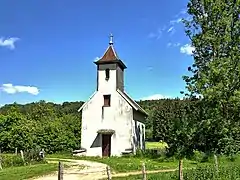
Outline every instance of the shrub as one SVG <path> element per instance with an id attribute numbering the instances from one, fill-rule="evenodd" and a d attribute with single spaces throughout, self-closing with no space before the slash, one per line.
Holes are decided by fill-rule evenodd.
<path id="1" fill-rule="evenodd" d="M 208 161 L 208 158 L 205 153 L 198 151 L 194 151 L 194 153 L 192 157 L 191 156 L 191 160 L 193 160 L 199 162 L 204 162 Z"/>
<path id="2" fill-rule="evenodd" d="M 38 146 L 37 148 L 29 150 L 24 153 L 24 159 L 27 164 L 30 164 L 35 163 L 33 164 L 40 162 L 42 162 L 43 164 L 44 160 L 39 154 L 41 150 Z"/>
<path id="3" fill-rule="evenodd" d="M 46 161 L 39 155 L 40 149 L 39 148 L 33 149 L 32 149 L 28 151 L 24 152 L 24 161 L 19 153 L 18 155 L 15 154 L 2 154 L 0 157 L 2 160 L 2 166 L 3 168 L 17 166 L 22 166 L 28 164 L 45 163 Z"/>
<path id="4" fill-rule="evenodd" d="M 147 149 L 145 150 L 137 149 L 136 154 L 134 157 L 138 157 L 143 158 L 143 157 L 147 158 L 151 158 L 154 159 L 162 157 L 163 159 L 165 156 L 165 149 Z"/>
<path id="5" fill-rule="evenodd" d="M 217 173 L 213 165 L 209 165 L 209 166 L 202 167 L 202 166 L 197 167 L 195 170 L 187 171 L 184 174 L 184 179 L 187 180 L 204 180 L 208 179 L 215 180 L 238 180 L 236 179 L 240 178 L 240 167 L 237 165 L 220 166 L 219 169 L 219 173 Z"/>
<path id="6" fill-rule="evenodd" d="M 6 154 L 2 154 L 4 155 L 1 155 L 2 161 L 2 166 L 3 168 L 15 166 L 23 166 L 24 164 L 24 163 L 21 157 L 17 155 Z"/>
<path id="7" fill-rule="evenodd" d="M 154 140 L 153 139 L 152 129 L 146 129 L 145 132 L 145 140 L 148 141 Z"/>

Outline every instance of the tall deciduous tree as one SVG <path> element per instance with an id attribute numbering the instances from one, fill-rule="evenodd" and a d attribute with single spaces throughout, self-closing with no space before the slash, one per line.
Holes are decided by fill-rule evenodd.
<path id="1" fill-rule="evenodd" d="M 240 103 L 240 15 L 240 0 L 190 0 L 188 4 L 188 13 L 190 17 L 188 19 L 184 20 L 186 28 L 186 35 L 190 38 L 192 45 L 195 49 L 193 54 L 194 62 L 192 66 L 187 69 L 192 72 L 192 76 L 185 76 L 183 77 L 186 82 L 186 86 L 190 97 L 194 96 L 198 96 L 202 97 L 205 106 L 207 110 L 205 110 L 206 115 L 204 119 L 201 119 L 201 129 L 203 133 L 201 140 L 206 149 L 215 153 L 220 153 L 233 154 L 239 150 L 240 131 L 239 127 L 240 123 L 239 115 Z"/>

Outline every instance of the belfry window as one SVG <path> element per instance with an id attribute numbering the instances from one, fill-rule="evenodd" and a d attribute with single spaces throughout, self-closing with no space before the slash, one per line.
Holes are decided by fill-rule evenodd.
<path id="1" fill-rule="evenodd" d="M 104 99 L 104 105 L 102 106 L 106 107 L 110 107 L 111 95 L 103 95 Z"/>
<path id="2" fill-rule="evenodd" d="M 111 70 L 107 69 L 105 71 L 105 77 L 106 75 L 105 79 L 108 80 L 109 80 L 110 76 L 110 71 Z"/>

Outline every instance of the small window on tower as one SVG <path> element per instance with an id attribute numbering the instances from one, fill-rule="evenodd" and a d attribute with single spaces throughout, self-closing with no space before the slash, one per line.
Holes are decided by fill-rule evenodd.
<path id="1" fill-rule="evenodd" d="M 108 80 L 110 76 L 110 71 L 111 70 L 107 69 L 105 71 L 106 78 L 104 79 Z"/>
<path id="2" fill-rule="evenodd" d="M 111 95 L 104 95 L 104 107 L 110 107 L 110 103 Z"/>

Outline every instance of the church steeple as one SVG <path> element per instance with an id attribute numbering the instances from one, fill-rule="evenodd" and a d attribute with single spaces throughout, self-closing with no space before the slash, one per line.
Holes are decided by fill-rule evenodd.
<path id="1" fill-rule="evenodd" d="M 98 74 L 98 78 L 97 76 L 98 81 L 97 90 L 104 88 L 102 87 L 109 89 L 119 89 L 123 91 L 124 91 L 124 69 L 126 69 L 126 68 L 125 64 L 121 61 L 116 52 L 113 45 L 113 36 L 114 35 L 110 34 L 109 45 L 107 49 L 101 58 L 95 62 L 94 62 L 97 66 Z"/>
<path id="2" fill-rule="evenodd" d="M 95 62 L 94 63 L 98 65 L 101 64 L 117 63 L 122 69 L 125 69 L 126 68 L 125 64 L 121 61 L 116 52 L 113 45 L 113 36 L 114 35 L 110 34 L 110 38 L 109 45 L 103 56 L 97 61 Z"/>

